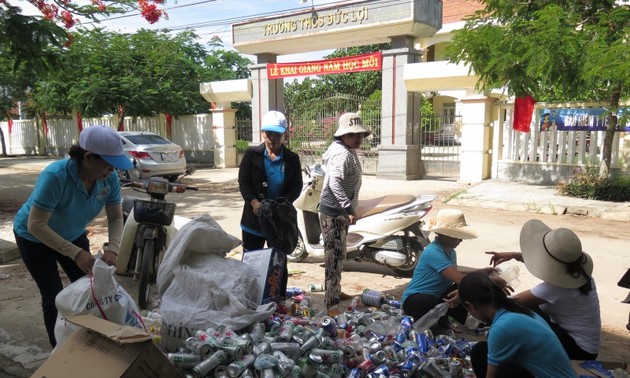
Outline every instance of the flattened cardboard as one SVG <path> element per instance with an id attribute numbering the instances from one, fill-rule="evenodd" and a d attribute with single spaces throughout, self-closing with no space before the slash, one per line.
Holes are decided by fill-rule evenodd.
<path id="1" fill-rule="evenodd" d="M 154 343 L 150 335 L 142 330 L 132 327 L 119 325 L 91 315 L 80 315 L 67 320 L 81 327 L 70 335 L 31 377 L 38 378 L 78 378 L 87 376 L 97 378 L 151 378 L 164 377 L 183 378 L 182 374 L 176 369 Z"/>
<path id="2" fill-rule="evenodd" d="M 257 274 L 257 284 L 258 289 L 256 295 L 251 295 L 258 305 L 275 301 L 287 294 L 282 292 L 282 284 L 285 274 L 284 270 L 286 263 L 286 254 L 275 248 L 268 249 L 244 251 L 242 255 L 242 261 L 256 270 Z"/>

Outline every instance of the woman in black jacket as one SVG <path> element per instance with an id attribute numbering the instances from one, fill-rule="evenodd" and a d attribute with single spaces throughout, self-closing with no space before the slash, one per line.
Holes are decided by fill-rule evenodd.
<path id="1" fill-rule="evenodd" d="M 267 241 L 260 227 L 258 217 L 263 199 L 275 199 L 283 197 L 292 203 L 300 194 L 302 187 L 302 181 L 301 164 L 298 155 L 285 147 L 284 142 L 286 135 L 287 122 L 285 117 L 280 111 L 269 111 L 263 118 L 261 128 L 264 139 L 264 142 L 257 146 L 251 147 L 246 151 L 240 166 L 238 178 L 240 192 L 245 201 L 241 219 L 241 223 L 243 247 L 244 251 L 262 249 Z M 288 254 L 294 251 L 282 251 Z"/>

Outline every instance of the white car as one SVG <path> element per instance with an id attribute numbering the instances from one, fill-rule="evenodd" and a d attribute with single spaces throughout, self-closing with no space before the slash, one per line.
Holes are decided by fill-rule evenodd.
<path id="1" fill-rule="evenodd" d="M 137 171 L 137 175 L 131 174 L 128 172 L 122 172 L 123 177 L 129 178 L 133 178 L 139 174 L 140 178 L 147 178 L 155 176 L 161 176 L 173 181 L 186 172 L 186 159 L 183 149 L 178 145 L 159 135 L 149 132 L 118 132 L 121 137 L 124 150 L 135 163 Z"/>

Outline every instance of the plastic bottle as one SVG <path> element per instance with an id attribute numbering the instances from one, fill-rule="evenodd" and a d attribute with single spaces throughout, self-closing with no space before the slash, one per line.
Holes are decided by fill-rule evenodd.
<path id="1" fill-rule="evenodd" d="M 508 267 L 501 271 L 499 275 L 502 279 L 506 281 L 508 285 L 514 289 L 520 284 L 520 280 L 518 279 L 519 273 L 519 267 L 514 265 Z"/>
<path id="2" fill-rule="evenodd" d="M 438 322 L 439 319 L 447 313 L 448 309 L 448 305 L 445 301 L 437 305 L 432 309 L 424 315 L 413 324 L 412 329 L 417 332 L 423 332 Z"/>

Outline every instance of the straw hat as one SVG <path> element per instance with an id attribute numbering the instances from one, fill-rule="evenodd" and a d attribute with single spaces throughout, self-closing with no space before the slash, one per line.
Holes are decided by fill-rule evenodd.
<path id="1" fill-rule="evenodd" d="M 341 115 L 339 119 L 338 129 L 336 131 L 334 135 L 336 137 L 340 137 L 346 134 L 355 134 L 364 133 L 366 137 L 371 133 L 369 130 L 363 127 L 361 117 L 356 113 L 346 113 Z"/>
<path id="2" fill-rule="evenodd" d="M 473 239 L 478 237 L 478 232 L 466 223 L 464 215 L 462 211 L 454 209 L 443 209 L 438 212 L 437 217 L 432 219 L 424 229 L 427 231 L 431 231 L 435 233 L 459 239 Z"/>
<path id="3" fill-rule="evenodd" d="M 573 231 L 565 228 L 552 229 L 539 220 L 533 219 L 526 222 L 521 229 L 520 238 L 520 245 L 524 263 L 529 271 L 538 278 L 553 285 L 564 288 L 578 288 L 585 284 L 592 274 L 593 268 L 593 262 L 591 257 L 583 251 L 580 239 Z M 572 274 L 567 269 L 572 262 L 576 268 L 582 267 L 583 273 L 573 270 Z"/>

